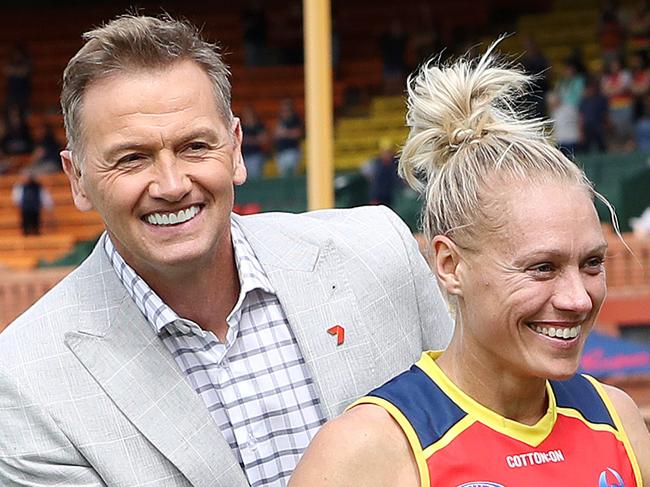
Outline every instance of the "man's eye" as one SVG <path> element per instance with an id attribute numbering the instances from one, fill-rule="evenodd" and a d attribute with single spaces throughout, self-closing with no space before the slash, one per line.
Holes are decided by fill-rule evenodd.
<path id="1" fill-rule="evenodd" d="M 142 160 L 144 156 L 142 154 L 134 153 L 133 154 L 129 154 L 120 158 L 118 161 L 119 164 L 128 164 L 137 162 Z"/>
<path id="2" fill-rule="evenodd" d="M 553 271 L 554 269 L 553 265 L 549 263 L 541 263 L 530 267 L 530 270 L 541 273 L 548 273 Z"/>
<path id="3" fill-rule="evenodd" d="M 187 150 L 196 152 L 205 150 L 208 147 L 206 143 L 200 142 L 193 142 L 187 146 Z"/>

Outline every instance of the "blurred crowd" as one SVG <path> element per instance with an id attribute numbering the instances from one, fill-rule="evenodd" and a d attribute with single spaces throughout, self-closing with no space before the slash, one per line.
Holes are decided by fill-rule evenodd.
<path id="1" fill-rule="evenodd" d="M 535 115 L 552 118 L 556 143 L 568 154 L 592 152 L 650 150 L 650 1 L 622 9 L 615 0 L 603 3 L 597 37 L 602 56 L 600 60 L 586 59 L 579 45 L 558 65 L 550 65 L 543 52 L 531 37 L 523 40 L 521 61 L 526 70 L 536 76 L 535 90 L 530 93 L 528 106 Z M 28 48 L 16 43 L 2 68 L 6 89 L 0 120 L 0 173 L 16 170 L 13 156 L 21 156 L 21 169 L 35 174 L 59 171 L 59 154 L 64 144 L 59 118 L 32 114 L 30 105 L 33 64 Z M 482 44 L 459 31 L 443 35 L 429 4 L 422 1 L 417 23 L 406 28 L 396 17 L 374 38 L 376 58 L 381 61 L 382 84 L 377 93 L 391 95 L 403 94 L 407 74 L 435 53 L 446 55 L 462 53 Z M 254 106 L 247 106 L 240 114 L 245 135 L 243 148 L 251 180 L 271 175 L 287 176 L 301 172 L 303 129 L 301 115 L 294 106 L 295 100 L 287 99 L 281 102 L 274 121 L 262 121 Z M 241 9 L 243 63 L 249 67 L 302 63 L 301 9 L 298 2 L 286 18 L 287 26 L 282 37 L 275 35 L 273 45 L 269 40 L 269 23 L 263 1 L 251 0 Z M 332 26 L 332 61 L 334 77 L 338 77 L 341 46 L 335 17 Z M 272 171 L 267 164 L 271 160 L 276 161 Z M 58 107 L 51 107 L 50 112 L 58 115 Z"/>
<path id="2" fill-rule="evenodd" d="M 19 164 L 21 172 L 25 173 L 29 172 L 35 175 L 60 171 L 59 154 L 63 144 L 58 138 L 52 122 L 45 116 L 40 117 L 38 123 L 29 123 L 29 118 L 32 114 L 30 103 L 32 87 L 32 58 L 23 44 L 16 44 L 13 48 L 6 63 L 2 69 L 5 79 L 6 91 L 0 119 L 0 174 L 15 169 L 12 160 L 12 156 L 23 156 L 23 163 Z M 58 110 L 55 106 L 51 111 L 56 114 Z"/>
<path id="3" fill-rule="evenodd" d="M 557 143 L 566 154 L 614 151 L 650 150 L 650 6 L 646 1 L 629 9 L 622 9 L 615 1 L 607 1 L 601 12 L 597 39 L 602 57 L 596 60 L 585 60 L 581 49 L 577 45 L 560 66 L 549 66 L 542 52 L 531 38 L 525 40 L 525 53 L 521 61 L 527 71 L 537 76 L 536 90 L 530 97 L 531 109 L 537 116 L 547 116 L 552 119 L 554 135 Z"/>

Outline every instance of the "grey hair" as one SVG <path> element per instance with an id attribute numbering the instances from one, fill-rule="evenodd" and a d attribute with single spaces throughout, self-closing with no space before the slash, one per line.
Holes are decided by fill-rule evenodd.
<path id="1" fill-rule="evenodd" d="M 488 211 L 492 206 L 492 190 L 516 181 L 524 183 L 550 181 L 573 184 L 585 189 L 592 198 L 597 197 L 609 207 L 616 227 L 616 218 L 610 203 L 596 192 L 584 172 L 548 141 L 545 120 L 527 118 L 527 112 L 519 102 L 532 80 L 519 68 L 495 55 L 496 40 L 483 55 L 476 59 L 462 58 L 446 66 L 432 60 L 409 78 L 407 124 L 411 130 L 401 153 L 399 173 L 409 184 L 424 194 L 422 222 L 426 238 L 430 242 L 435 235 L 447 235 L 462 247 L 475 247 L 486 230 L 500 224 L 494 213 Z"/>
<path id="2" fill-rule="evenodd" d="M 83 34 L 84 45 L 69 62 L 64 71 L 61 101 L 68 146 L 75 156 L 75 165 L 79 166 L 78 157 L 83 151 L 83 138 L 81 116 L 84 92 L 91 83 L 121 73 L 165 68 L 179 61 L 192 60 L 202 67 L 211 80 L 218 110 L 225 123 L 232 123 L 230 74 L 228 68 L 222 60 L 218 46 L 203 40 L 197 28 L 188 22 L 174 19 L 167 15 L 156 17 L 129 14 L 121 16 L 100 27 Z"/>

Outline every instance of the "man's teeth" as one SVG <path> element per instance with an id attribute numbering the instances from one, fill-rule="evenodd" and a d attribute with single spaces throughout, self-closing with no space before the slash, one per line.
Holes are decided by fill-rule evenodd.
<path id="1" fill-rule="evenodd" d="M 568 327 L 557 328 L 555 327 L 544 327 L 537 325 L 529 325 L 533 330 L 540 334 L 546 335 L 550 337 L 564 339 L 570 339 L 574 338 L 580 334 L 581 329 L 581 325 L 576 325 L 578 326 L 568 328 Z"/>
<path id="2" fill-rule="evenodd" d="M 183 223 L 193 218 L 201 209 L 197 206 L 193 206 L 175 213 L 163 213 L 165 214 L 156 213 L 150 214 L 146 216 L 147 222 L 153 225 L 174 225 Z"/>

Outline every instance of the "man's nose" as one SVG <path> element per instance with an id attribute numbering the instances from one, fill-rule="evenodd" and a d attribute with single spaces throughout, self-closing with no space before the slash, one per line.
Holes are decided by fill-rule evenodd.
<path id="1" fill-rule="evenodd" d="M 150 195 L 155 198 L 163 199 L 170 202 L 176 202 L 180 200 L 191 191 L 192 184 L 188 175 L 183 171 L 182 166 L 174 156 L 165 156 L 156 161 L 155 166 L 155 176 L 149 188 Z"/>

